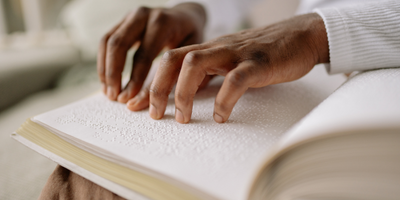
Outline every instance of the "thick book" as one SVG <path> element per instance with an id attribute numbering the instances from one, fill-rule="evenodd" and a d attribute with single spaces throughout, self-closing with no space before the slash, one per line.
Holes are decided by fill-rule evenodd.
<path id="1" fill-rule="evenodd" d="M 158 120 L 150 119 L 147 110 L 136 112 L 129 111 L 124 104 L 110 101 L 102 94 L 98 93 L 84 99 L 28 119 L 12 136 L 23 144 L 74 172 L 127 199 L 184 199 L 226 199 L 230 200 L 267 199 L 397 199 L 400 195 L 400 69 L 388 69 L 371 71 L 358 74 L 348 80 L 342 75 L 329 76 L 322 67 L 315 67 L 308 75 L 296 81 L 248 90 L 237 103 L 228 121 L 222 125 L 214 122 L 212 116 L 215 97 L 223 79 L 217 78 L 205 89 L 197 93 L 194 101 L 192 119 L 189 124 L 179 124 L 174 119 L 174 98 L 170 96 L 164 119 Z"/>

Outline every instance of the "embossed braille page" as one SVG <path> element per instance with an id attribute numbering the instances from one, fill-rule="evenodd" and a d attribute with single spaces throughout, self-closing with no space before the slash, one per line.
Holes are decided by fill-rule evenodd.
<path id="1" fill-rule="evenodd" d="M 197 93 L 195 98 L 192 119 L 189 124 L 179 124 L 174 119 L 174 100 L 171 94 L 164 118 L 160 120 L 154 120 L 149 117 L 148 110 L 137 112 L 130 112 L 124 104 L 110 101 L 102 94 L 98 94 L 83 100 L 37 116 L 33 120 L 49 129 L 61 137 L 77 146 L 102 157 L 137 170 L 140 170 L 158 177 L 172 180 L 176 183 L 192 187 L 222 199 L 244 199 L 256 169 L 261 163 L 271 147 L 282 135 L 289 128 L 309 112 L 322 101 L 346 79 L 341 76 L 328 76 L 323 68 L 316 67 L 311 73 L 297 81 L 255 89 L 249 89 L 237 103 L 228 122 L 220 125 L 212 120 L 214 100 L 223 78 L 216 79 L 204 90 Z"/>
<path id="2" fill-rule="evenodd" d="M 322 103 L 315 109 L 303 120 L 290 130 L 284 139 L 279 142 L 280 148 L 284 148 L 303 140 L 326 134 L 330 132 L 336 132 L 338 133 L 350 130 L 374 130 L 384 127 L 397 127 L 400 123 L 400 105 L 399 107 L 400 97 L 399 89 L 400 83 L 400 68 L 389 68 L 387 69 L 373 70 L 360 73 L 351 78 L 341 87 L 332 94 L 327 100 Z"/>

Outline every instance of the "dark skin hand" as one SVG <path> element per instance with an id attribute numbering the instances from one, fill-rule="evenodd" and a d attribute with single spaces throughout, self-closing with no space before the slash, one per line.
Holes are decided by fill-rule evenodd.
<path id="1" fill-rule="evenodd" d="M 175 42 L 173 46 L 168 43 L 173 38 L 186 38 L 188 34 L 184 37 L 175 37 L 176 34 L 180 35 L 181 31 L 176 32 L 172 29 L 181 30 L 181 26 L 170 25 L 164 28 L 169 28 L 170 34 L 156 34 L 147 37 L 147 31 L 151 29 L 152 24 L 148 23 L 146 33 L 139 39 L 132 40 L 123 50 L 117 51 L 119 43 L 107 42 L 107 34 L 99 53 L 99 75 L 105 86 L 104 90 L 112 100 L 117 99 L 111 89 L 116 89 L 118 95 L 121 79 L 120 75 L 123 65 L 114 63 L 125 61 L 126 52 L 135 41 L 141 40 L 141 46 L 135 56 L 132 77 L 127 86 L 118 97 L 118 101 L 127 103 L 128 108 L 134 111 L 144 109 L 150 105 L 149 114 L 154 119 L 162 119 L 167 105 L 168 96 L 175 84 L 177 85 L 175 92 L 176 121 L 180 123 L 189 123 L 191 116 L 194 96 L 198 90 L 205 86 L 214 75 L 221 75 L 226 77 L 216 98 L 214 110 L 214 120 L 220 124 L 227 121 L 235 104 L 248 88 L 255 88 L 299 79 L 310 71 L 317 63 L 329 63 L 329 50 L 326 30 L 322 19 L 318 14 L 313 13 L 294 17 L 285 21 L 261 28 L 245 30 L 234 34 L 223 36 L 209 42 L 187 46 L 182 42 Z M 153 59 L 161 50 L 163 46 L 168 46 L 172 49 L 166 52 L 163 56 L 159 67 L 150 87 L 145 87 L 139 92 Z M 196 17 L 183 19 L 188 24 L 200 24 L 196 30 L 203 31 L 204 23 L 194 19 L 204 19 L 203 12 L 196 12 L 201 14 Z M 147 62 L 142 62 L 143 52 L 153 52 L 147 58 Z M 127 29 L 119 35 L 129 35 L 133 29 Z M 147 45 L 146 38 L 150 38 L 159 42 L 149 42 L 153 45 Z M 117 27 L 108 35 L 113 35 Z M 179 46 L 185 47 L 173 49 Z M 176 23 L 180 20 L 175 18 Z"/>
<path id="2" fill-rule="evenodd" d="M 126 104 L 129 99 L 128 107 L 132 110 L 140 110 L 149 106 L 148 95 L 149 86 L 143 86 L 146 77 L 154 59 L 165 47 L 170 49 L 202 42 L 203 32 L 205 21 L 205 11 L 201 5 L 193 3 L 184 3 L 171 8 L 150 8 L 142 7 L 130 13 L 117 25 L 104 36 L 101 41 L 98 56 L 97 68 L 99 77 L 102 83 L 103 92 L 107 95 L 110 100 L 116 100 Z M 121 88 L 121 78 L 128 50 L 133 46 L 140 44 L 134 56 L 133 68 L 130 80 L 124 89 Z"/>
<path id="3" fill-rule="evenodd" d="M 296 80 L 308 73 L 316 64 L 329 62 L 329 52 L 326 29 L 322 19 L 318 14 L 313 13 L 295 17 L 263 28 L 245 30 L 237 33 L 221 37 L 206 43 L 184 47 L 168 51 L 163 56 L 160 67 L 157 72 L 150 89 L 150 116 L 154 119 L 162 119 L 167 103 L 168 96 L 176 82 L 175 101 L 175 119 L 180 123 L 188 123 L 191 117 L 194 95 L 205 78 L 210 75 L 221 75 L 226 77 L 215 100 L 214 111 L 214 120 L 220 124 L 227 121 L 235 104 L 248 88 L 256 88 L 274 84 Z"/>

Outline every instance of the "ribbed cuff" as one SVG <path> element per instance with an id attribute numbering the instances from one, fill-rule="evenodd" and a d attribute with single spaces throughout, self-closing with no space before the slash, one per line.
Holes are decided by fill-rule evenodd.
<path id="1" fill-rule="evenodd" d="M 352 71 L 351 69 L 353 59 L 353 55 L 351 49 L 351 43 L 347 28 L 345 23 L 340 13 L 337 9 L 333 8 L 329 8 L 327 9 L 315 9 L 314 11 L 322 17 L 326 27 L 327 32 L 329 47 L 330 63 L 325 63 L 325 65 L 329 74 L 334 74 L 344 72 L 344 73 Z"/>
<path id="2" fill-rule="evenodd" d="M 400 2 L 391 0 L 389 1 L 382 1 L 370 3 L 362 3 L 350 6 L 333 8 L 315 9 L 314 12 L 318 13 L 323 19 L 326 27 L 329 45 L 330 63 L 326 65 L 328 73 L 332 74 L 381 68 L 396 67 L 400 67 Z"/>

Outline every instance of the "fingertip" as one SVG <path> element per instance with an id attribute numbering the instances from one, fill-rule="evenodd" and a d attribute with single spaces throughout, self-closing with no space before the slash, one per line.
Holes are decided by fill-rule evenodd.
<path id="1" fill-rule="evenodd" d="M 187 121 L 186 123 L 184 116 L 180 110 L 178 109 L 176 109 L 175 112 L 175 117 L 176 121 L 182 124 L 188 123 Z"/>
<path id="2" fill-rule="evenodd" d="M 132 99 L 127 102 L 127 106 L 129 110 L 134 111 L 140 111 L 148 107 L 149 107 L 149 102 L 144 99 L 138 98 L 140 97 L 136 97 Z"/>
<path id="3" fill-rule="evenodd" d="M 135 98 L 130 100 L 127 102 L 127 108 L 132 111 L 139 111 L 142 109 L 138 109 L 137 102 Z"/>
<path id="4" fill-rule="evenodd" d="M 127 106 L 131 106 L 131 107 L 135 105 L 137 102 L 137 97 L 131 99 L 127 102 Z"/>
<path id="5" fill-rule="evenodd" d="M 224 123 L 225 121 L 223 117 L 216 113 L 215 112 L 213 117 L 214 119 L 217 123 Z"/>
<path id="6" fill-rule="evenodd" d="M 109 99 L 115 101 L 117 97 L 117 93 L 114 88 L 113 88 L 110 86 L 108 86 L 107 89 L 107 95 Z"/>
<path id="7" fill-rule="evenodd" d="M 155 119 L 157 120 L 162 118 L 158 115 L 157 110 L 157 109 L 154 105 L 150 104 L 149 109 L 149 114 L 151 118 Z"/>
<path id="8" fill-rule="evenodd" d="M 128 99 L 128 92 L 125 90 L 119 94 L 117 98 L 117 101 L 121 103 L 127 103 Z"/>

